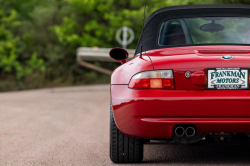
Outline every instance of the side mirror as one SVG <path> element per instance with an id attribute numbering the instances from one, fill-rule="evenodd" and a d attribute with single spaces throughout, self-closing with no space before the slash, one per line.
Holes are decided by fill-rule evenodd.
<path id="1" fill-rule="evenodd" d="M 120 63 L 122 64 L 126 63 L 126 59 L 127 59 L 129 55 L 127 51 L 125 49 L 116 47 L 116 48 L 111 49 L 109 53 L 110 57 L 115 60 L 118 61 L 122 62 Z"/>

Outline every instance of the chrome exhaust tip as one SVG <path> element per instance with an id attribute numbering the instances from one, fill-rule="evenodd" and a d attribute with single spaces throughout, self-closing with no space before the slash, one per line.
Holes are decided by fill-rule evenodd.
<path id="1" fill-rule="evenodd" d="M 185 133 L 185 131 L 183 127 L 177 127 L 175 130 L 175 135 L 179 138 L 183 137 Z"/>
<path id="2" fill-rule="evenodd" d="M 193 127 L 189 127 L 187 128 L 185 133 L 187 138 L 193 137 L 195 134 L 195 129 Z"/>

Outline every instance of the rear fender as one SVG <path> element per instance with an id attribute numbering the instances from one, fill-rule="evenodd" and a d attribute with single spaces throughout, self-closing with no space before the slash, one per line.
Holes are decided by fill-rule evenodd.
<path id="1" fill-rule="evenodd" d="M 133 75 L 140 72 L 149 70 L 153 70 L 153 65 L 149 57 L 144 55 L 141 59 L 138 55 L 131 60 L 124 64 L 120 66 L 115 70 L 113 72 L 111 76 L 111 83 L 112 85 L 116 84 L 120 85 L 119 84 L 123 85 L 125 84 L 129 84 L 129 82 Z"/>

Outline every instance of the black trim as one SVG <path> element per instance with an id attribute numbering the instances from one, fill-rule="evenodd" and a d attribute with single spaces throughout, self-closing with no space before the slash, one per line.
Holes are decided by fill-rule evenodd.
<path id="1" fill-rule="evenodd" d="M 223 9 L 250 9 L 250 5 L 231 4 L 219 4 L 215 5 L 211 4 L 212 5 L 207 4 L 209 5 L 187 5 L 173 6 L 161 8 L 152 13 L 146 20 L 145 25 L 146 26 L 149 21 L 154 17 L 157 15 L 158 15 L 164 12 L 175 10 L 180 10 L 181 13 L 181 10 L 192 9 L 214 9 L 218 8 Z"/>
<path id="2" fill-rule="evenodd" d="M 159 28 L 164 20 L 176 19 L 180 18 L 203 17 L 249 17 L 250 19 L 250 5 L 188 5 L 186 6 L 180 6 L 166 7 L 158 10 L 154 12 L 148 17 L 144 26 L 144 31 L 143 52 L 150 50 L 164 48 L 184 46 L 199 46 L 202 44 L 196 45 L 198 44 L 186 45 L 164 46 L 159 46 L 158 43 L 158 38 Z M 141 36 L 136 47 L 135 55 L 139 53 L 140 52 Z M 224 44 L 203 44 L 206 45 L 232 45 L 227 43 L 226 43 Z M 250 46 L 249 44 L 231 44 L 234 45 L 243 45 Z"/>

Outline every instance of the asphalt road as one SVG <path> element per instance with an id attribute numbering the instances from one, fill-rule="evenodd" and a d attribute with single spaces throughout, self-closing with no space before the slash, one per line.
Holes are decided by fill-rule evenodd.
<path id="1" fill-rule="evenodd" d="M 87 86 L 64 88 L 24 91 L 20 92 L 0 93 L 0 166 L 9 165 L 21 165 L 25 166 L 30 165 L 72 165 L 77 166 L 84 165 L 114 165 L 109 158 L 109 109 L 110 97 L 108 85 L 101 85 L 97 86 Z M 144 145 L 144 159 L 142 165 L 245 165 L 250 164 L 250 147 L 203 146 L 167 145 Z"/>

